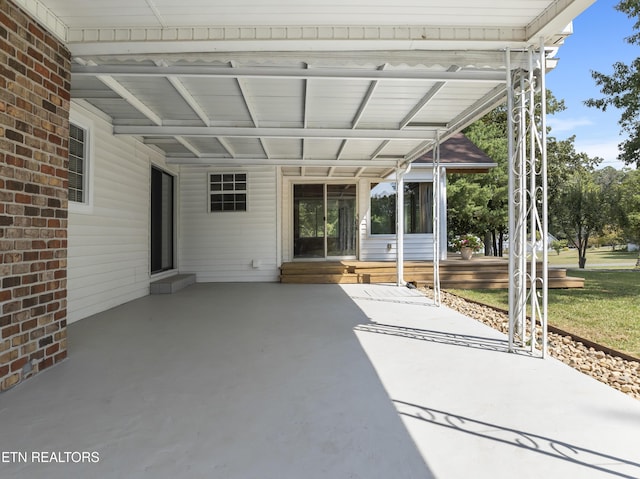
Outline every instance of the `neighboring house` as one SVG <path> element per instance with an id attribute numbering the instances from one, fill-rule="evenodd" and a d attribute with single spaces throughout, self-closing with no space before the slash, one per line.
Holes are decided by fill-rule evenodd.
<path id="1" fill-rule="evenodd" d="M 66 358 L 66 324 L 148 294 L 151 281 L 178 272 L 196 273 L 198 282 L 277 281 L 281 263 L 298 259 L 395 260 L 395 223 L 391 213 L 395 172 L 415 163 L 405 179 L 405 259 L 428 259 L 433 254 L 431 208 L 433 169 L 428 153 L 441 142 L 441 171 L 483 170 L 490 166 L 457 132 L 506 99 L 508 68 L 528 70 L 532 58 L 552 69 L 554 52 L 571 30 L 564 27 L 590 4 L 591 0 L 494 1 L 477 5 L 460 1 L 386 4 L 353 1 L 330 5 L 318 0 L 256 3 L 184 0 L 174 3 L 132 0 L 125 4 L 43 0 L 17 0 L 0 2 L 1 63 L 0 250 L 2 277 L 0 329 L 0 391 Z M 439 196 L 444 199 L 444 174 Z"/>

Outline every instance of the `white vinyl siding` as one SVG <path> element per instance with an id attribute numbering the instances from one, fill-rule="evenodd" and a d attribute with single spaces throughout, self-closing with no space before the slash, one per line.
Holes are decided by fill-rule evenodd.
<path id="1" fill-rule="evenodd" d="M 228 282 L 277 281 L 279 276 L 277 260 L 277 179 L 275 167 L 250 167 L 233 173 L 247 173 L 247 211 L 236 212 L 228 211 L 223 214 L 209 214 L 209 194 L 208 185 L 210 174 L 229 173 L 228 169 L 204 169 L 196 167 L 182 167 L 180 177 L 180 236 L 179 259 L 181 270 L 196 273 L 198 282 Z"/>
<path id="2" fill-rule="evenodd" d="M 68 234 L 68 319 L 70 323 L 148 294 L 149 288 L 149 269 L 150 173 L 152 160 L 162 164 L 163 157 L 133 138 L 115 137 L 111 134 L 112 125 L 102 118 L 74 105 L 72 111 L 79 111 L 92 121 L 93 159 L 93 203 L 90 212 L 70 212 Z"/>

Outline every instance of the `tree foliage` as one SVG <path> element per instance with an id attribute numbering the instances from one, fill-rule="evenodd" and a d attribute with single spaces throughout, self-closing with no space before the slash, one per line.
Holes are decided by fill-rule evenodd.
<path id="1" fill-rule="evenodd" d="M 590 238 L 594 235 L 602 232 L 609 216 L 604 201 L 603 188 L 595 182 L 594 177 L 587 168 L 579 168 L 573 172 L 567 182 L 560 190 L 557 196 L 550 206 L 556 225 L 566 238 L 569 243 L 578 250 L 579 268 L 584 268 L 586 263 L 586 256 Z"/>
<path id="2" fill-rule="evenodd" d="M 625 234 L 627 241 L 632 242 L 636 244 L 640 244 L 640 170 L 628 171 L 621 184 L 620 203 L 622 207 L 622 218 L 621 225 Z M 640 268 L 640 251 L 639 253 L 636 267 Z"/>
<path id="3" fill-rule="evenodd" d="M 484 237 L 486 255 L 502 256 L 502 240 L 508 229 L 508 142 L 507 111 L 505 105 L 497 108 L 468 127 L 464 132 L 467 137 L 498 164 L 486 174 L 466 174 L 452 175 L 448 179 L 448 228 L 451 235 L 473 233 Z M 548 137 L 549 191 L 551 196 L 556 194 L 569 177 L 571 172 L 586 163 L 593 162 L 587 156 L 576 154 L 573 143 L 574 137 L 564 140 Z M 547 113 L 552 114 L 565 109 L 564 102 L 555 98 L 552 93 L 547 91 Z"/>
<path id="4" fill-rule="evenodd" d="M 592 76 L 604 97 L 586 100 L 585 105 L 605 111 L 611 106 L 622 110 L 619 122 L 622 132 L 629 136 L 619 145 L 620 151 L 619 158 L 628 165 L 634 164 L 640 168 L 640 58 L 636 58 L 629 64 L 622 62 L 614 62 L 612 74 L 606 74 L 592 70 Z M 630 43 L 640 45 L 640 0 L 621 0 L 615 8 L 630 17 L 636 19 L 634 26 L 636 32 L 625 40 Z"/>

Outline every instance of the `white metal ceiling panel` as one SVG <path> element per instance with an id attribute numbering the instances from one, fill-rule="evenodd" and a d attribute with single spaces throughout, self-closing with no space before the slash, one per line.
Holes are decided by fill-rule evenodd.
<path id="1" fill-rule="evenodd" d="M 117 82 L 157 115 L 163 118 L 175 121 L 198 122 L 198 117 L 167 79 L 161 78 L 125 77 L 122 78 L 114 77 Z"/>
<path id="2" fill-rule="evenodd" d="M 243 80 L 246 103 L 254 113 L 256 124 L 265 127 L 302 127 L 304 122 L 304 81 L 298 80 L 254 79 Z"/>
<path id="3" fill-rule="evenodd" d="M 186 77 L 179 79 L 202 110 L 212 125 L 229 126 L 253 126 L 253 121 L 237 81 L 233 79 L 207 78 L 195 78 Z"/>
<path id="4" fill-rule="evenodd" d="M 114 119 L 114 123 L 123 122 L 121 123 L 140 125 L 152 125 L 153 123 L 138 110 L 125 100 L 120 98 L 116 99 L 94 99 L 87 102 Z"/>
<path id="5" fill-rule="evenodd" d="M 444 4 L 438 0 L 352 0 L 348 2 L 330 3 L 319 0 L 282 0 L 260 3 L 250 0 L 184 0 L 177 2 L 170 0 L 111 0 L 107 2 L 89 2 L 81 0 L 49 0 L 45 3 L 67 24 L 73 27 L 112 25 L 157 25 L 175 27 L 196 25 L 205 26 L 221 24 L 228 25 L 337 25 L 355 23 L 365 25 L 377 25 L 389 23 L 412 25 L 430 23 L 441 25 L 482 25 L 487 23 L 495 25 L 525 25 L 538 14 L 554 2 L 547 0 L 511 1 L 507 3 L 500 0 L 453 0 Z"/>
<path id="6" fill-rule="evenodd" d="M 504 99 L 507 50 L 512 49 L 511 68 L 528 67 L 521 52 L 544 41 L 546 46 L 555 48 L 566 33 L 565 26 L 594 0 L 408 0 L 346 0 L 334 3 L 318 0 L 112 0 L 105 2 L 81 0 L 14 0 L 66 42 L 73 56 L 72 99 L 85 100 L 111 117 L 118 134 L 154 137 L 154 144 L 170 157 L 215 158 L 271 161 L 277 159 L 350 162 L 343 174 L 364 175 L 374 171 L 356 162 L 384 159 L 388 163 L 410 159 L 434 137 L 436 127 L 444 137 L 455 133 Z M 134 130 L 141 124 L 155 129 Z"/>
<path id="7" fill-rule="evenodd" d="M 360 81 L 338 82 L 334 80 L 309 80 L 307 86 L 307 94 L 308 100 L 306 114 L 308 127 L 324 127 L 329 126 L 335 128 L 351 128 L 361 107 L 366 111 L 367 105 L 364 104 L 368 90 L 371 88 L 372 81 Z"/>
<path id="8" fill-rule="evenodd" d="M 358 160 L 371 158 L 381 145 L 382 141 L 369 141 L 362 140 L 358 141 L 347 141 L 343 148 L 340 158 L 346 160 Z"/>
<path id="9" fill-rule="evenodd" d="M 224 140 L 230 145 L 233 152 L 239 157 L 264 158 L 265 156 L 264 150 L 259 140 L 252 138 L 229 138 Z"/>
<path id="10" fill-rule="evenodd" d="M 232 156 L 233 152 L 229 152 L 221 143 L 217 138 L 203 137 L 190 137 L 185 139 L 197 150 L 201 153 L 210 155 L 215 156 L 227 157 Z"/>
<path id="11" fill-rule="evenodd" d="M 314 159 L 321 160 L 332 159 L 332 160 L 337 158 L 337 152 L 338 152 L 342 142 L 341 140 L 304 140 L 304 155 L 305 159 Z"/>
<path id="12" fill-rule="evenodd" d="M 275 158 L 286 159 L 298 159 L 302 157 L 302 140 L 294 139 L 270 139 L 264 140 L 267 149 L 271 156 Z"/>

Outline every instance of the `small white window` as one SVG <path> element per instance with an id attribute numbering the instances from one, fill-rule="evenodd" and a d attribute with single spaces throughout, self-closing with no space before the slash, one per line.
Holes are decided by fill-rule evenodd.
<path id="1" fill-rule="evenodd" d="M 210 212 L 247 211 L 247 173 L 226 173 L 220 174 L 212 172 L 209 176 Z"/>
<path id="2" fill-rule="evenodd" d="M 88 186 L 88 130 L 70 122 L 69 155 L 68 190 L 69 201 L 79 203 L 88 203 L 87 184 Z"/>

